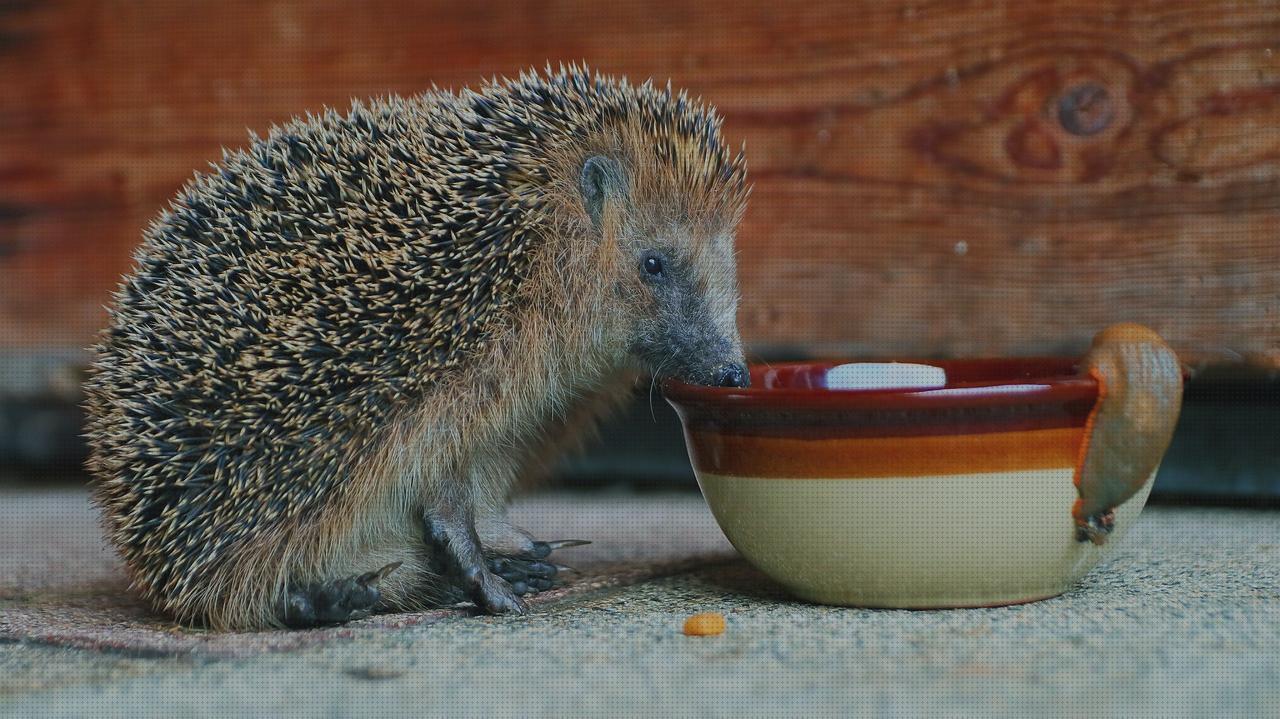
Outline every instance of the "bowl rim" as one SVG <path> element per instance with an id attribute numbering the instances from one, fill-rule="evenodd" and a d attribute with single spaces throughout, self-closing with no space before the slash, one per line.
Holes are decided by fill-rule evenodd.
<path id="1" fill-rule="evenodd" d="M 1098 382 L 1091 376 L 1078 373 L 1079 357 L 999 357 L 969 359 L 917 359 L 913 358 L 829 359 L 783 362 L 755 363 L 748 367 L 754 380 L 760 373 L 779 369 L 802 370 L 826 370 L 842 364 L 864 362 L 882 363 L 891 362 L 922 364 L 948 369 L 973 368 L 992 370 L 1008 369 L 1008 376 L 1003 379 L 949 382 L 942 388 L 851 389 L 803 388 L 764 388 L 756 384 L 746 388 L 730 388 L 693 385 L 670 377 L 661 383 L 664 398 L 676 406 L 730 407 L 736 410 L 754 408 L 778 410 L 795 408 L 845 410 L 872 409 L 938 409 L 1000 405 L 1034 405 L 1097 400 Z M 968 390 L 990 388 L 997 391 L 978 393 L 955 392 L 950 390 Z M 1039 389 L 1027 391 L 1026 385 L 1039 385 Z M 1001 393 L 998 388 L 1020 386 Z"/>

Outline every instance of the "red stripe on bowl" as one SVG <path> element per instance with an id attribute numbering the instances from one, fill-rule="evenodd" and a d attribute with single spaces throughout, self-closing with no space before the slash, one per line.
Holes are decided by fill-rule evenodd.
<path id="1" fill-rule="evenodd" d="M 1089 376 L 1077 376 L 1075 359 L 997 359 L 912 362 L 944 368 L 949 383 L 939 389 L 833 390 L 824 388 L 826 371 L 840 362 L 800 363 L 753 367 L 751 388 L 720 388 L 695 386 L 673 381 L 664 382 L 664 395 L 678 411 L 687 431 L 812 439 L 954 435 L 1082 427 L 1097 400 L 1097 382 Z"/>
<path id="2" fill-rule="evenodd" d="M 946 434 L 909 437 L 876 437 L 805 439 L 793 437 L 757 436 L 685 431 L 691 460 L 697 470 L 725 476 L 772 478 L 865 478 L 910 477 L 1072 468 L 1085 434 L 1082 426 L 973 434 Z"/>

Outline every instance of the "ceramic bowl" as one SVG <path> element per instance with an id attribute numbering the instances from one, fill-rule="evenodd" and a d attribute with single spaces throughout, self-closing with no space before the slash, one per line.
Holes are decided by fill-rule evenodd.
<path id="1" fill-rule="evenodd" d="M 1081 540 L 1072 512 L 1078 498 L 1076 470 L 1085 453 L 1087 425 L 1101 397 L 1099 379 L 1082 372 L 1076 359 L 1005 359 L 868 365 L 815 363 L 755 366 L 749 388 L 706 388 L 668 381 L 663 392 L 682 419 L 690 457 L 702 492 L 725 535 L 750 563 L 803 599 L 829 604 L 903 608 L 987 606 L 1026 602 L 1058 595 L 1093 567 L 1135 521 L 1151 489 L 1154 467 L 1134 481 L 1134 494 L 1113 510 L 1110 540 L 1100 545 Z"/>

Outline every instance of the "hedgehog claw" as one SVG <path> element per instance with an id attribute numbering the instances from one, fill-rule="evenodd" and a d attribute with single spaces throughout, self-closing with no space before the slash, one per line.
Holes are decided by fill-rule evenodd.
<path id="1" fill-rule="evenodd" d="M 400 560 L 389 564 L 377 570 L 360 575 L 355 581 L 365 586 L 376 586 L 380 581 L 400 567 L 402 563 Z"/>
<path id="2" fill-rule="evenodd" d="M 591 540 L 573 539 L 563 539 L 561 540 L 554 540 L 543 543 L 552 551 L 570 547 L 583 546 L 591 544 Z"/>

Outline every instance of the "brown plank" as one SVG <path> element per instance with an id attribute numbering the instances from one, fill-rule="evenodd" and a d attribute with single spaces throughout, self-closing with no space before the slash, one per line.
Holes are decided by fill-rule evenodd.
<path id="1" fill-rule="evenodd" d="M 1280 9 L 1263 2 L 806 2 L 428 2 L 0 2 L 0 348 L 82 347 L 102 322 L 104 304 L 145 224 L 184 180 L 254 129 L 351 98 L 464 84 L 549 61 L 584 59 L 609 72 L 671 80 L 721 107 L 730 139 L 746 141 L 756 188 L 741 234 L 744 335 L 755 349 L 792 347 L 798 352 L 934 355 L 1076 352 L 1099 327 L 1121 319 L 1149 323 L 1187 354 L 1223 348 L 1262 353 L 1280 346 Z"/>

